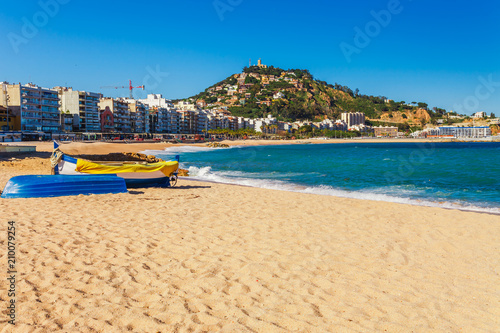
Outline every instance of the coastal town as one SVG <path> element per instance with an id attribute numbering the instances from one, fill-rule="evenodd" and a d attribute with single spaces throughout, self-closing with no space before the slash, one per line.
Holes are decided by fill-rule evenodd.
<path id="1" fill-rule="evenodd" d="M 257 65 L 205 90 L 202 94 L 188 99 L 173 101 L 165 98 L 160 94 L 148 94 L 146 98 L 140 99 L 133 98 L 133 87 L 130 81 L 130 97 L 107 98 L 100 92 L 91 92 L 60 86 L 44 88 L 32 83 L 27 84 L 2 82 L 0 96 L 0 141 L 42 140 L 55 138 L 82 139 L 102 138 L 133 139 L 176 137 L 199 135 L 203 136 L 233 133 L 248 135 L 291 138 L 295 136 L 364 137 L 434 137 L 457 138 L 487 138 L 497 133 L 499 121 L 492 113 L 489 117 L 485 112 L 477 112 L 471 117 L 450 112 L 444 113 L 433 125 L 425 103 L 399 105 L 386 98 L 383 103 L 400 107 L 393 112 L 382 114 L 381 119 L 370 119 L 365 113 L 354 110 L 341 110 L 334 114 L 315 115 L 315 119 L 282 120 L 279 114 L 280 107 L 289 107 L 293 102 L 293 94 L 308 94 L 308 72 L 302 77 L 303 72 L 279 70 L 265 65 L 259 60 Z M 260 117 L 240 116 L 233 114 L 232 110 L 244 109 L 251 102 L 262 112 Z M 335 87 L 331 90 L 342 98 L 351 97 L 345 92 L 345 87 Z M 394 121 L 393 115 L 399 112 L 405 122 Z M 453 125 L 448 127 L 444 121 Z M 401 126 L 409 123 L 413 126 Z"/>

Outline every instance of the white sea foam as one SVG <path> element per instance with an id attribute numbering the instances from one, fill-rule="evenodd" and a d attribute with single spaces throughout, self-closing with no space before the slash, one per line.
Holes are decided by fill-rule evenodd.
<path id="1" fill-rule="evenodd" d="M 168 147 L 163 150 L 147 150 L 140 152 L 148 155 L 153 155 L 157 156 L 158 155 L 186 153 L 190 153 L 207 152 L 216 150 L 227 149 L 236 149 L 244 146 L 240 146 L 236 145 L 228 148 L 216 148 L 197 146 L 176 146 Z"/>
<path id="2" fill-rule="evenodd" d="M 209 167 L 198 168 L 191 166 L 189 169 L 190 178 L 206 181 L 247 186 L 304 193 L 313 194 L 334 196 L 339 197 L 406 204 L 453 209 L 500 214 L 500 209 L 496 208 L 479 207 L 461 202 L 437 201 L 412 199 L 386 193 L 398 193 L 402 195 L 414 196 L 425 193 L 423 188 L 420 190 L 399 186 L 353 191 L 344 190 L 325 185 L 313 186 L 302 186 L 285 182 L 278 180 L 274 180 L 258 178 L 251 178 L 251 174 L 238 171 L 215 172 Z M 262 177 L 264 175 L 258 174 Z"/>

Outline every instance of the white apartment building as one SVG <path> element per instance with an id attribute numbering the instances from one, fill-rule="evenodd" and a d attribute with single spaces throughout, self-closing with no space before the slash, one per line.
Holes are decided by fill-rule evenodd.
<path id="1" fill-rule="evenodd" d="M 165 108 L 169 109 L 174 108 L 173 104 L 172 104 L 171 100 L 170 100 L 163 98 L 161 94 L 148 94 L 146 99 L 138 99 L 138 101 L 151 107 L 161 108 Z"/>
<path id="2" fill-rule="evenodd" d="M 361 112 L 349 112 L 347 113 L 342 113 L 341 116 L 341 120 L 345 122 L 349 129 L 351 126 L 365 124 L 365 114 Z"/>
<path id="3" fill-rule="evenodd" d="M 28 84 L 27 85 L 2 83 L 7 92 L 9 110 L 15 115 L 20 116 L 21 130 L 28 131 L 60 132 L 61 127 L 60 123 L 59 100 L 58 91 L 39 87 L 33 84 Z M 0 94 L 0 105 L 5 105 L 6 103 L 4 94 Z"/>
<path id="4" fill-rule="evenodd" d="M 335 121 L 330 119 L 326 119 L 324 120 L 318 124 L 319 129 L 335 130 L 346 131 L 348 130 L 348 126 L 346 122 L 342 120 L 337 120 Z"/>
<path id="5" fill-rule="evenodd" d="M 427 137 L 431 136 L 442 137 L 467 138 L 483 138 L 488 137 L 492 135 L 491 130 L 488 126 L 476 127 L 469 127 L 447 126 L 443 126 L 441 127 L 424 129 L 423 131 L 418 131 L 411 134 L 411 136 L 416 137 L 421 137 L 425 136 Z"/>
<path id="6" fill-rule="evenodd" d="M 272 115 L 269 115 L 265 118 L 254 119 L 254 130 L 257 132 L 263 132 L 264 125 L 265 126 L 277 125 L 277 121 L 276 118 L 273 118 Z"/>
<path id="7" fill-rule="evenodd" d="M 174 107 L 182 111 L 197 111 L 199 110 L 199 106 L 195 104 L 187 102 L 188 101 L 181 101 L 176 104 L 174 104 Z"/>
<path id="8" fill-rule="evenodd" d="M 54 89 L 58 91 L 60 101 L 60 105 L 59 109 L 61 113 L 68 113 L 79 116 L 79 130 L 83 132 L 100 132 L 101 130 L 99 110 L 99 102 L 103 94 L 75 90 L 65 87 L 55 87 Z"/>
<path id="9" fill-rule="evenodd" d="M 492 135 L 491 130 L 488 126 L 474 127 L 448 127 L 438 127 L 438 136 L 453 136 L 457 138 L 481 138 L 488 137 Z"/>

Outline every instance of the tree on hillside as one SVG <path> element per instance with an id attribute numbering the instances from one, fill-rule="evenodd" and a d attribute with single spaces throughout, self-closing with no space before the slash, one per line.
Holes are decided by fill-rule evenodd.
<path id="1" fill-rule="evenodd" d="M 254 84 L 259 83 L 259 79 L 258 81 L 255 77 L 251 76 L 247 76 L 245 80 L 245 84 Z"/>
<path id="2" fill-rule="evenodd" d="M 205 99 L 205 101 L 207 104 L 211 104 L 217 102 L 218 98 L 215 96 L 211 97 L 209 97 Z"/>
<path id="3" fill-rule="evenodd" d="M 418 106 L 419 108 L 423 108 L 423 109 L 427 110 L 428 106 L 428 105 L 427 103 L 419 102 L 418 101 Z"/>

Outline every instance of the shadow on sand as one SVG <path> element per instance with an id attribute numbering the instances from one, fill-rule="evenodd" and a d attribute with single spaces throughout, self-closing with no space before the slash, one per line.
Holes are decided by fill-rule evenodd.
<path id="1" fill-rule="evenodd" d="M 211 188 L 211 186 L 201 186 L 195 185 L 197 186 L 189 185 L 186 185 L 182 186 L 176 186 L 171 189 L 200 189 Z"/>
<path id="2" fill-rule="evenodd" d="M 199 186 L 185 185 L 183 186 L 177 186 L 170 188 L 165 188 L 165 190 L 178 190 L 197 189 L 204 189 L 211 188 L 211 186 Z M 128 193 L 134 195 L 141 195 L 146 193 L 140 190 L 129 190 Z"/>
<path id="3" fill-rule="evenodd" d="M 22 152 L 20 153 L 16 152 L 8 153 L 3 152 L 1 153 L 0 154 L 0 161 L 8 161 L 12 159 L 23 160 L 21 159 L 32 158 L 50 158 L 51 154 L 50 152 L 25 152 L 27 153 Z"/>

